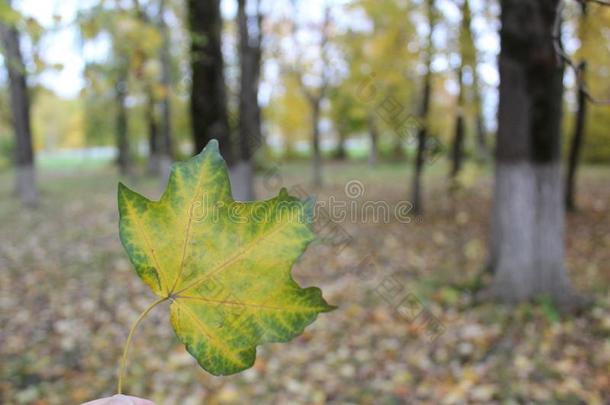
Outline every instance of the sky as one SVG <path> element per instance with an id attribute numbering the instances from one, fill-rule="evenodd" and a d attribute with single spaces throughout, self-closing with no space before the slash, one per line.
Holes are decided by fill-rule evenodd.
<path id="1" fill-rule="evenodd" d="M 56 26 L 56 17 L 60 17 L 60 26 L 44 36 L 40 48 L 44 60 L 51 64 L 62 64 L 63 70 L 47 70 L 37 78 L 38 82 L 64 98 L 76 97 L 85 84 L 82 75 L 86 60 L 104 58 L 108 49 L 108 43 L 103 40 L 93 43 L 82 44 L 76 28 L 68 23 L 74 20 L 79 7 L 85 6 L 95 0 L 20 0 L 15 4 L 25 15 L 33 17 L 47 29 Z M 485 94 L 486 116 L 492 120 L 495 113 L 496 87 L 499 81 L 496 65 L 496 56 L 499 50 L 499 42 L 495 31 L 497 27 L 492 27 L 483 19 L 475 19 L 473 24 L 477 40 L 477 45 L 481 53 L 481 64 L 478 69 L 483 82 L 489 86 Z M 307 7 L 301 8 L 303 14 L 298 17 L 308 20 L 322 18 L 323 0 L 308 0 Z M 459 13 L 453 1 L 439 0 L 438 4 L 445 17 L 451 20 L 459 20 Z M 222 0 L 222 15 L 227 19 L 233 19 L 236 13 L 236 1 Z M 436 68 L 440 70 L 446 68 L 449 61 L 442 55 L 435 62 Z M 484 0 L 471 0 L 474 12 L 486 6 Z M 332 0 L 334 6 L 342 4 L 347 0 Z M 441 39 L 447 33 L 439 32 L 437 36 Z M 337 15 L 337 20 L 341 22 L 341 15 Z"/>
<path id="2" fill-rule="evenodd" d="M 84 86 L 83 73 L 85 61 L 102 57 L 106 54 L 108 46 L 101 41 L 93 44 L 89 43 L 84 45 L 80 41 L 77 29 L 68 22 L 74 21 L 79 8 L 93 2 L 88 0 L 20 0 L 15 4 L 18 9 L 26 15 L 34 18 L 47 29 L 55 26 L 55 18 L 60 17 L 60 28 L 53 30 L 43 38 L 40 47 L 43 59 L 50 64 L 62 64 L 64 68 L 58 71 L 52 69 L 42 74 L 38 80 L 44 86 L 51 89 L 59 95 L 66 98 L 71 98 L 76 96 Z M 230 18 L 236 14 L 236 1 L 222 1 L 223 15 Z"/>
<path id="3" fill-rule="evenodd" d="M 63 97 L 75 97 L 84 85 L 82 74 L 84 66 L 84 61 L 76 29 L 70 26 L 53 32 L 44 37 L 40 46 L 42 54 L 44 60 L 51 64 L 59 63 L 63 65 L 63 69 L 56 71 L 48 71 L 42 74 L 38 81 L 46 87 L 50 88 Z M 54 16 L 61 16 L 61 24 L 73 21 L 77 11 L 79 0 L 21 0 L 15 4 L 23 13 L 34 18 L 46 28 L 53 27 L 54 23 Z"/>

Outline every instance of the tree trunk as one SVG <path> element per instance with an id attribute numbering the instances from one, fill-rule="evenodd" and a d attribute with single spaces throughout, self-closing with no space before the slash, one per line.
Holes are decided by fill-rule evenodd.
<path id="1" fill-rule="evenodd" d="M 368 162 L 370 166 L 376 166 L 378 162 L 378 129 L 373 115 L 369 113 L 368 120 L 369 131 L 370 141 L 370 149 L 369 158 Z"/>
<path id="2" fill-rule="evenodd" d="M 461 169 L 463 158 L 463 148 L 465 131 L 464 124 L 464 96 L 463 71 L 462 66 L 458 70 L 458 77 L 459 91 L 457 103 L 457 114 L 453 141 L 452 146 L 452 164 L 450 176 L 454 182 Z"/>
<path id="3" fill-rule="evenodd" d="M 570 211 L 575 211 L 577 207 L 575 202 L 576 190 L 576 174 L 578 166 L 580 154 L 584 138 L 587 108 L 587 100 L 586 93 L 584 88 L 578 88 L 578 102 L 575 125 L 569 153 L 568 169 L 566 179 L 566 189 L 565 200 L 566 208 Z M 578 74 L 584 77 L 586 73 L 586 63 L 582 62 L 579 67 Z"/>
<path id="4" fill-rule="evenodd" d="M 0 39 L 4 48 L 5 64 L 7 68 L 9 80 L 12 123 L 16 139 L 15 162 L 16 171 L 15 192 L 25 206 L 35 206 L 38 202 L 38 190 L 36 182 L 31 126 L 30 107 L 30 100 L 27 86 L 26 71 L 19 43 L 19 34 L 16 28 L 0 22 Z"/>
<path id="5" fill-rule="evenodd" d="M 159 26 L 163 41 L 161 49 L 161 84 L 165 90 L 160 103 L 161 112 L 160 119 L 160 132 L 158 150 L 159 148 L 159 170 L 163 185 L 169 178 L 170 171 L 173 158 L 171 119 L 171 91 L 172 87 L 171 72 L 171 64 L 170 37 L 165 18 L 165 0 L 161 0 L 159 8 Z"/>
<path id="6" fill-rule="evenodd" d="M 320 114 L 320 99 L 311 100 L 312 116 L 312 147 L 313 183 L 315 187 L 319 188 L 323 186 L 322 167 L 322 162 L 320 144 L 320 130 L 319 126 Z"/>
<path id="7" fill-rule="evenodd" d="M 402 161 L 404 159 L 405 155 L 403 147 L 403 141 L 402 134 L 397 136 L 394 139 L 394 144 L 392 154 L 393 161 L 394 160 L 398 162 Z"/>
<path id="8" fill-rule="evenodd" d="M 121 174 L 126 175 L 131 173 L 131 160 L 128 133 L 128 116 L 126 102 L 127 95 L 128 77 L 127 67 L 121 66 L 115 87 L 116 115 L 116 135 L 118 154 L 117 159 L 117 163 Z M 127 62 L 120 61 L 123 66 Z"/>
<path id="9" fill-rule="evenodd" d="M 346 140 L 347 136 L 346 131 L 343 125 L 340 123 L 337 129 L 338 137 L 338 142 L 337 147 L 334 154 L 335 159 L 340 160 L 345 160 L 347 155 L 346 150 Z"/>
<path id="10" fill-rule="evenodd" d="M 146 120 L 148 128 L 149 152 L 148 173 L 155 176 L 160 174 L 159 135 L 159 130 L 156 113 L 156 103 L 151 85 L 147 91 L 148 102 L 146 108 Z"/>
<path id="11" fill-rule="evenodd" d="M 484 161 L 488 160 L 489 156 L 486 143 L 486 136 L 482 112 L 482 102 L 481 91 L 477 69 L 478 65 L 477 49 L 475 45 L 472 29 L 472 15 L 469 0 L 464 0 L 462 4 L 462 21 L 460 37 L 460 50 L 461 56 L 462 76 L 465 67 L 470 66 L 472 74 L 472 81 L 471 88 L 474 100 L 472 100 L 474 104 L 475 136 L 475 140 L 476 155 L 479 160 Z M 463 82 L 459 85 L 464 86 Z"/>
<path id="12" fill-rule="evenodd" d="M 473 80 L 472 87 L 474 93 L 475 113 L 475 137 L 476 153 L 479 160 L 484 161 L 489 160 L 491 154 L 487 142 L 487 135 L 483 118 L 483 112 L 482 91 L 477 70 L 477 63 L 475 59 L 472 69 Z"/>
<path id="13" fill-rule="evenodd" d="M 420 216 L 423 212 L 422 193 L 422 184 L 421 179 L 424 167 L 427 137 L 429 128 L 428 116 L 430 108 L 431 96 L 431 85 L 432 73 L 431 68 L 433 52 L 433 44 L 432 39 L 434 30 L 435 20 L 434 16 L 435 0 L 427 0 L 427 13 L 429 30 L 427 41 L 426 64 L 426 72 L 422 92 L 422 102 L 419 116 L 421 124 L 417 136 L 417 149 L 412 181 L 412 195 L 413 213 Z"/>
<path id="14" fill-rule="evenodd" d="M 240 66 L 241 70 L 240 81 L 239 110 L 239 162 L 233 174 L 232 181 L 234 196 L 237 200 L 254 200 L 254 184 L 253 155 L 262 143 L 262 138 L 260 126 L 260 109 L 258 101 L 258 91 L 260 78 L 262 17 L 259 12 L 256 16 L 257 29 L 255 33 L 249 29 L 247 7 L 247 0 L 238 0 L 238 21 L 240 41 Z"/>
<path id="15" fill-rule="evenodd" d="M 191 37 L 191 62 L 192 78 L 191 101 L 191 115 L 195 152 L 199 153 L 211 139 L 218 139 L 221 153 L 228 165 L 232 166 L 235 161 L 228 124 L 227 101 L 224 74 L 224 62 L 221 48 L 222 24 L 222 19 L 220 11 L 220 0 L 188 0 L 188 10 L 189 26 Z"/>
<path id="16" fill-rule="evenodd" d="M 560 165 L 560 133 L 563 84 L 563 66 L 558 62 L 554 51 L 552 34 L 558 0 L 502 0 L 502 15 L 500 69 L 500 96 L 492 231 L 491 264 L 495 274 L 492 289 L 496 297 L 505 302 L 518 302 L 545 294 L 560 304 L 567 304 L 573 296 L 570 292 L 569 282 L 564 263 L 564 211 Z"/>
<path id="17" fill-rule="evenodd" d="M 481 161 L 489 161 L 491 153 L 487 144 L 487 135 L 483 118 L 481 89 L 480 86 L 476 66 L 474 66 L 472 74 L 473 74 L 473 89 L 475 97 L 476 117 L 475 116 L 476 134 L 475 141 L 477 157 Z"/>
<path id="18" fill-rule="evenodd" d="M 482 115 L 480 111 L 478 111 L 475 119 L 476 121 L 476 144 L 477 154 L 480 160 L 484 161 L 489 159 L 489 152 L 487 144 L 487 136 L 483 119 Z"/>

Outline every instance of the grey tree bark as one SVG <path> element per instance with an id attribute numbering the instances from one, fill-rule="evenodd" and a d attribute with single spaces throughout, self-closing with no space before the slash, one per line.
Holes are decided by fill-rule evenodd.
<path id="1" fill-rule="evenodd" d="M 574 300 L 564 262 L 564 210 L 560 164 L 560 133 L 563 86 L 563 67 L 555 55 L 552 34 L 558 0 L 502 0 L 501 32 L 499 126 L 497 144 L 490 263 L 494 273 L 492 292 L 501 301 L 512 303 L 527 300 L 545 294 L 560 304 L 570 305 Z"/>
<path id="2" fill-rule="evenodd" d="M 16 139 L 15 158 L 15 168 L 16 172 L 15 185 L 15 192 L 25 206 L 35 206 L 38 202 L 38 191 L 35 172 L 30 113 L 30 99 L 27 84 L 26 70 L 20 46 L 18 29 L 0 21 L 0 38 L 4 50 L 5 64 L 7 68 L 9 81 L 12 124 Z"/>
<path id="3" fill-rule="evenodd" d="M 260 12 L 260 5 L 258 0 L 256 6 L 257 12 L 255 16 L 250 17 L 247 9 L 249 3 L 245 0 L 238 0 L 238 21 L 240 42 L 239 46 L 240 56 L 240 70 L 239 123 L 239 160 L 232 174 L 232 185 L 235 199 L 247 201 L 254 200 L 254 178 L 253 155 L 262 144 L 261 121 L 261 115 L 258 96 L 262 50 L 262 16 Z M 249 20 L 254 20 L 255 24 L 249 24 Z"/>

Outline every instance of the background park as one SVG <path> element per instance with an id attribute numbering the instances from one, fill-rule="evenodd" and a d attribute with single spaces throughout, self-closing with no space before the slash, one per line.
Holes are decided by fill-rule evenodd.
<path id="1" fill-rule="evenodd" d="M 218 378 L 202 370 L 174 335 L 167 310 L 154 310 L 138 329 L 131 350 L 124 392 L 167 404 L 607 404 L 610 397 L 610 4 L 606 0 L 221 0 L 0 0 L 0 404 L 77 404 L 115 393 L 117 366 L 130 326 L 154 296 L 138 278 L 119 240 L 117 194 L 118 181 L 156 200 L 166 187 L 172 163 L 196 155 L 212 139 L 217 139 L 229 170 L 235 200 L 271 199 L 283 186 L 300 198 L 316 196 L 314 227 L 317 237 L 292 271 L 300 286 L 320 286 L 327 301 L 339 309 L 323 315 L 290 343 L 261 345 L 254 367 L 239 374 Z"/>

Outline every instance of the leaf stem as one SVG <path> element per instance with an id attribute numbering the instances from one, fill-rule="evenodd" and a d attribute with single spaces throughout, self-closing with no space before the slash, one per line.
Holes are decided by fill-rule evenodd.
<path id="1" fill-rule="evenodd" d="M 122 385 L 125 374 L 126 363 L 129 347 L 131 343 L 132 338 L 137 327 L 140 323 L 148 314 L 153 308 L 162 303 L 168 300 L 171 297 L 165 297 L 159 299 L 151 304 L 147 309 L 142 312 L 132 326 L 129 332 L 120 362 L 118 377 L 117 390 L 117 394 L 122 394 Z"/>

